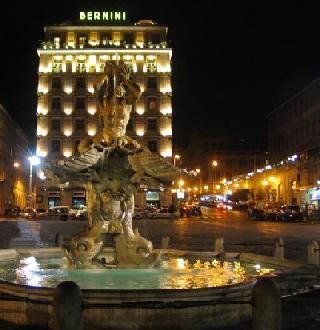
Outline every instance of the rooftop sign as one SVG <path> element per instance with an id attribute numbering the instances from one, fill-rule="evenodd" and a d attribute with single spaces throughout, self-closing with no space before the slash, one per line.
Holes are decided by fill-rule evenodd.
<path id="1" fill-rule="evenodd" d="M 118 11 L 81 11 L 80 14 L 80 21 L 125 21 L 127 17 L 126 12 Z"/>

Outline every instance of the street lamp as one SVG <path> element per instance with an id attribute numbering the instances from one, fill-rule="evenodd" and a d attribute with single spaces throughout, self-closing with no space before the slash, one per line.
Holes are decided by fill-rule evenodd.
<path id="1" fill-rule="evenodd" d="M 33 166 L 36 166 L 40 164 L 40 158 L 34 155 L 28 157 L 28 159 L 30 163 L 29 181 L 28 198 L 28 203 L 30 207 L 33 207 L 32 192 L 33 191 L 32 186 L 32 172 Z"/>
<path id="2" fill-rule="evenodd" d="M 196 168 L 195 170 L 197 174 L 198 176 L 199 174 L 199 185 L 200 189 L 199 193 L 202 194 L 202 181 L 201 170 L 200 168 Z"/>
<path id="3" fill-rule="evenodd" d="M 176 165 L 176 163 L 180 160 L 181 156 L 177 154 L 176 154 L 173 159 L 174 165 L 175 167 Z"/>
<path id="4" fill-rule="evenodd" d="M 218 162 L 215 160 L 212 161 L 213 173 L 213 186 L 216 182 L 216 170 L 215 170 L 218 165 Z"/>

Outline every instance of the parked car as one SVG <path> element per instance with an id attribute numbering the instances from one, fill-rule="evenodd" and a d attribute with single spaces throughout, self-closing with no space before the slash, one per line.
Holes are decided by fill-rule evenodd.
<path id="1" fill-rule="evenodd" d="M 87 207 L 85 205 L 81 205 L 81 206 L 69 208 L 69 212 L 68 210 L 69 216 L 70 218 L 76 220 L 83 220 L 87 219 L 88 214 L 87 213 Z"/>
<path id="2" fill-rule="evenodd" d="M 76 215 L 75 213 L 75 218 L 79 220 L 84 220 L 88 218 L 88 216 L 87 207 L 85 205 L 81 205 L 77 210 Z"/>
<path id="3" fill-rule="evenodd" d="M 12 207 L 5 209 L 5 215 L 10 216 L 19 216 L 21 214 L 21 210 L 20 207 Z"/>
<path id="4" fill-rule="evenodd" d="M 281 207 L 280 203 L 276 202 L 269 202 L 264 205 L 264 218 L 268 220 L 276 220 L 277 216 L 278 215 Z"/>
<path id="5" fill-rule="evenodd" d="M 69 206 L 54 206 L 56 207 L 51 207 L 48 211 L 48 216 L 57 217 L 62 221 L 64 221 L 68 220 L 69 216 Z"/>
<path id="6" fill-rule="evenodd" d="M 289 221 L 303 221 L 303 213 L 299 206 L 297 205 L 293 205 L 289 206 L 283 205 L 285 206 L 280 207 L 279 211 L 276 216 L 276 220 Z"/>
<path id="7" fill-rule="evenodd" d="M 76 215 L 78 211 L 78 208 L 77 207 L 73 207 L 69 209 L 69 216 L 74 219 L 75 217 L 76 219 Z"/>
<path id="8" fill-rule="evenodd" d="M 40 208 L 36 210 L 36 211 L 37 216 L 41 216 L 39 217 L 47 215 L 47 210 L 42 208 Z"/>
<path id="9" fill-rule="evenodd" d="M 36 210 L 34 208 L 30 207 L 25 207 L 22 211 L 20 215 L 27 218 L 32 219 L 30 218 L 35 218 L 36 216 Z"/>

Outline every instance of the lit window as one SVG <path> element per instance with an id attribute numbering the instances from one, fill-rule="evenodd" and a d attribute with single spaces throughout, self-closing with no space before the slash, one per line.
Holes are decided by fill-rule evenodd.
<path id="1" fill-rule="evenodd" d="M 100 59 L 99 66 L 99 70 L 100 72 L 104 72 L 105 68 L 105 61 L 101 61 Z"/>
<path id="2" fill-rule="evenodd" d="M 129 57 L 124 56 L 123 60 L 124 64 L 126 64 L 131 71 L 133 71 L 133 64 L 132 57 L 129 58 Z"/>
<path id="3" fill-rule="evenodd" d="M 79 47 L 82 48 L 86 46 L 87 40 L 87 36 L 83 35 L 84 36 L 79 36 L 78 43 Z"/>
<path id="4" fill-rule="evenodd" d="M 52 68 L 52 72 L 56 73 L 60 73 L 63 72 L 62 57 L 62 56 L 55 56 L 53 57 Z"/>
<path id="5" fill-rule="evenodd" d="M 147 101 L 147 107 L 148 111 L 156 111 L 158 106 L 157 105 L 157 98 L 155 97 L 149 97 Z"/>
<path id="6" fill-rule="evenodd" d="M 82 73 L 86 72 L 86 65 L 84 61 L 78 61 L 77 64 L 76 71 Z"/>
<path id="7" fill-rule="evenodd" d="M 54 37 L 54 47 L 57 49 L 61 48 L 60 47 L 60 37 Z"/>
<path id="8" fill-rule="evenodd" d="M 155 56 L 147 56 L 147 65 L 146 63 L 147 72 L 155 72 L 157 71 L 157 67 L 156 58 Z"/>
<path id="9" fill-rule="evenodd" d="M 112 37 L 111 33 L 102 33 L 101 35 L 101 39 L 102 45 L 106 46 L 110 44 L 111 42 L 112 44 Z"/>

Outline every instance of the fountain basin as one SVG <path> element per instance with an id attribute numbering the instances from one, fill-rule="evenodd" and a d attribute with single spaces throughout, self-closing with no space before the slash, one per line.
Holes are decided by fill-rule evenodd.
<path id="1" fill-rule="evenodd" d="M 188 289 L 127 289 L 123 290 L 117 289 L 82 289 L 83 315 L 84 329 L 167 329 L 209 329 L 238 324 L 251 318 L 252 309 L 249 303 L 253 286 L 257 280 L 253 278 L 239 284 L 234 284 L 218 287 L 211 287 Z M 0 280 L 0 319 L 21 325 L 37 326 L 46 328 L 49 326 L 52 313 L 52 303 L 55 288 L 29 286 Z M 53 248 L 37 250 L 2 250 L 0 254 L 2 258 L 11 258 L 20 254 L 38 256 L 56 257 L 62 254 L 60 249 Z M 210 253 L 198 253 L 193 254 L 209 257 Z"/>
<path id="2" fill-rule="evenodd" d="M 82 290 L 84 329 L 194 329 L 211 329 L 215 326 L 219 327 L 236 324 L 251 318 L 251 305 L 232 304 L 228 303 L 250 300 L 253 282 L 225 287 L 185 290 L 119 290 Z M 2 282 L 0 286 L 0 293 L 2 297 L 0 301 L 0 318 L 15 324 L 43 327 L 48 327 L 52 312 L 51 307 L 54 289 L 31 287 Z"/>

